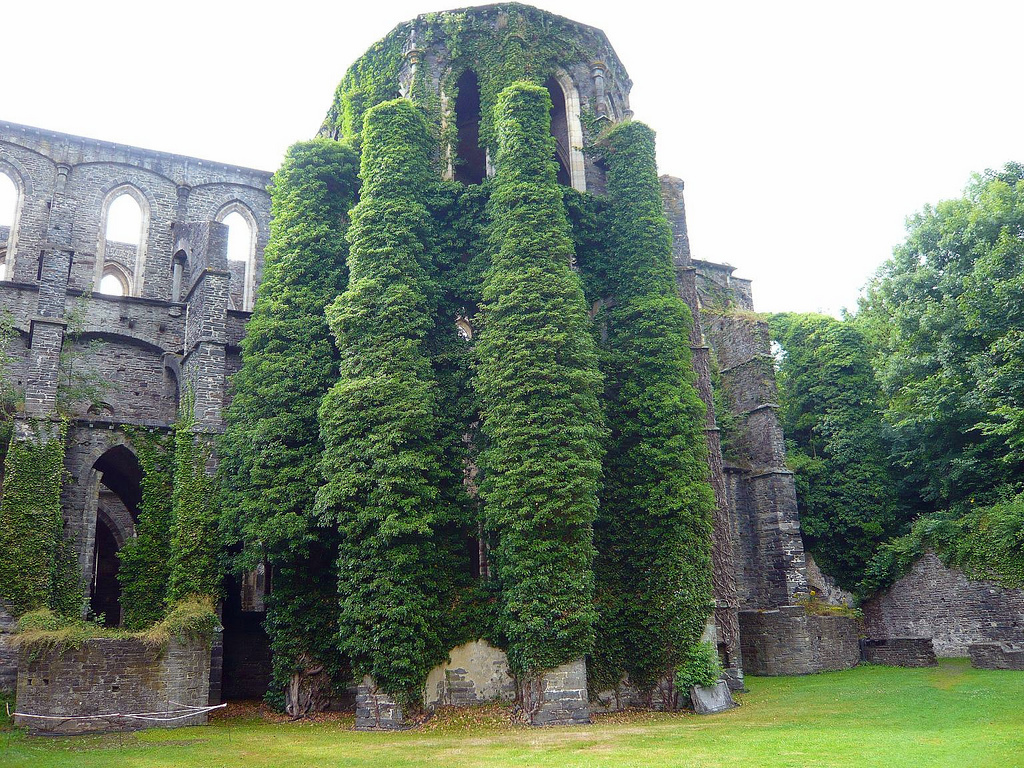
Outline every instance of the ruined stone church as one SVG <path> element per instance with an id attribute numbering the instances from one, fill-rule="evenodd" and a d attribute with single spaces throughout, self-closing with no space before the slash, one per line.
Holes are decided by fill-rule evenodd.
<path id="1" fill-rule="evenodd" d="M 270 232 L 269 172 L 0 122 L 0 181 L 14 185 L 16 203 L 0 233 L 0 307 L 10 314 L 15 334 L 8 348 L 7 378 L 25 397 L 15 425 L 56 416 L 62 348 L 69 339 L 83 363 L 107 383 L 98 399 L 72 413 L 65 456 L 66 481 L 61 499 L 66 537 L 73 547 L 91 611 L 116 624 L 119 616 L 118 550 L 136 534 L 143 476 L 132 434 L 170 430 L 187 386 L 194 399 L 197 432 L 220 435 L 249 315 L 260 298 L 264 251 Z M 774 373 L 766 326 L 753 313 L 750 282 L 733 276 L 733 267 L 693 258 L 688 240 L 681 178 L 661 176 L 662 201 L 673 236 L 675 284 L 694 317 L 690 346 L 698 391 L 706 409 L 707 473 L 714 495 L 714 611 L 706 635 L 715 642 L 731 685 L 741 689 L 744 674 L 796 674 L 851 667 L 859 660 L 857 627 L 845 617 L 810 615 L 800 603 L 810 593 L 793 477 L 786 465 L 784 437 L 778 422 Z M 559 183 L 587 195 L 604 195 L 607 169 L 592 149 L 608 126 L 631 120 L 629 75 L 602 31 L 518 5 L 497 5 L 423 17 L 399 26 L 388 39 L 400 41 L 401 58 L 363 98 L 408 96 L 415 92 L 436 104 L 442 116 L 441 174 L 466 185 L 479 184 L 494 174 L 494 159 L 481 140 L 481 87 L 475 71 L 449 72 L 454 54 L 444 34 L 444 18 L 464 13 L 508 44 L 509 57 L 552 44 L 554 27 L 562 49 L 557 67 L 531 74 L 549 93 Z M 212 648 L 210 699 L 254 698 L 267 692 L 269 652 L 264 630 L 262 589 L 273 580 L 261 571 L 240 579 L 226 575 L 227 595 L 222 607 L 223 636 Z M 733 416 L 729 451 L 724 457 L 715 409 L 715 388 Z M 14 687 L 17 665 L 13 649 L 0 638 L 0 685 Z M 347 118 L 338 103 L 319 133 L 336 137 Z M 127 233 L 110 226 L 115 208 L 130 210 L 133 224 Z M 469 702 L 488 686 L 472 678 L 456 688 Z M 467 661 L 431 682 L 472 675 L 474 667 Z M 12 626 L 12 617 L 0 607 L 0 633 Z M 457 81 L 457 99 L 450 99 L 444 86 Z M 519 19 L 515 34 L 507 35 L 510 15 Z"/>

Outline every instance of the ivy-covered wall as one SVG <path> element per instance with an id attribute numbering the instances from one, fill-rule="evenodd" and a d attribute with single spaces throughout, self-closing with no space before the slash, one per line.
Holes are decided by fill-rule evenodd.
<path id="1" fill-rule="evenodd" d="M 318 139 L 291 146 L 271 185 L 272 214 L 271 239 L 265 254 L 264 276 L 242 345 L 243 367 L 233 378 L 234 396 L 226 415 L 227 427 L 220 445 L 220 471 L 223 500 L 222 529 L 235 571 L 251 571 L 265 561 L 272 571 L 273 589 L 268 598 L 265 624 L 273 652 L 272 696 L 279 705 L 286 690 L 292 715 L 311 707 L 327 706 L 320 698 L 331 695 L 305 679 L 306 670 L 326 669 L 328 680 L 340 681 L 346 669 L 337 647 L 336 579 L 333 570 L 337 547 L 337 531 L 318 525 L 314 507 L 322 448 L 317 413 L 323 396 L 337 378 L 338 354 L 323 310 L 348 284 L 348 212 L 359 196 L 359 154 L 350 145 L 327 139 Z"/>
<path id="2" fill-rule="evenodd" d="M 458 97 L 458 81 L 467 68 L 476 74 L 480 91 L 479 142 L 494 159 L 498 148 L 494 111 L 500 93 L 513 82 L 525 79 L 541 84 L 560 71 L 572 81 L 579 96 L 584 145 L 593 145 L 603 125 L 602 118 L 618 121 L 629 116 L 628 97 L 631 80 L 602 31 L 538 9 L 512 2 L 493 6 L 425 14 L 397 27 L 352 65 L 340 83 L 320 133 L 337 138 L 358 136 L 365 112 L 374 105 L 401 96 L 410 97 L 423 107 L 435 141 L 432 151 L 441 158 L 443 171 L 449 162 L 458 161 L 449 152 L 457 143 L 454 108 Z M 588 158 L 587 184 L 601 176 Z"/>
<path id="3" fill-rule="evenodd" d="M 23 420 L 16 423 L 13 437 L 5 457 L 0 518 L 0 596 L 18 614 L 41 608 L 48 608 L 64 613 L 75 613 L 81 607 L 82 591 L 75 559 L 65 538 L 60 499 L 65 476 L 64 459 L 66 424 L 61 421 Z"/>
<path id="4" fill-rule="evenodd" d="M 326 311 L 340 354 L 338 380 L 324 398 L 320 410 L 323 483 L 317 493 L 317 509 L 323 523 L 338 528 L 339 643 L 358 677 L 370 674 L 377 685 L 410 709 L 422 704 L 422 688 L 430 669 L 445 659 L 451 643 L 449 610 L 453 602 L 450 543 L 444 529 L 458 514 L 441 490 L 462 467 L 442 466 L 436 378 L 424 344 L 434 324 L 438 293 L 432 260 L 432 223 L 424 203 L 437 169 L 431 164 L 431 136 L 421 110 L 405 99 L 382 103 L 367 111 L 362 134 L 362 197 L 352 214 L 349 286 Z"/>
<path id="5" fill-rule="evenodd" d="M 121 587 L 122 625 L 128 629 L 142 629 L 155 623 L 163 618 L 170 577 L 171 539 L 174 516 L 172 501 L 173 475 L 173 440 L 165 433 L 129 427 L 128 431 L 142 472 L 140 483 L 142 496 L 136 528 L 136 538 L 127 540 L 118 553 L 120 564 L 117 577 Z"/>

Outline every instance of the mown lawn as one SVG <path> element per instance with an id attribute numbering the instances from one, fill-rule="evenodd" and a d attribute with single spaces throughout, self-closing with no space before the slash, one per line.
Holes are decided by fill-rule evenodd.
<path id="1" fill-rule="evenodd" d="M 751 678 L 739 709 L 712 717 L 637 714 L 601 717 L 592 727 L 535 729 L 507 724 L 502 710 L 464 711 L 439 717 L 418 730 L 400 733 L 355 733 L 350 718 L 292 723 L 265 718 L 251 708 L 215 720 L 207 727 L 78 738 L 32 738 L 12 729 L 0 730 L 0 767 L 99 766 L 238 767 L 419 766 L 438 768 L 470 766 L 744 766 L 886 766 L 1024 767 L 1024 672 L 973 671 L 965 661 L 943 661 L 938 668 L 915 670 L 870 667 L 800 678 Z"/>

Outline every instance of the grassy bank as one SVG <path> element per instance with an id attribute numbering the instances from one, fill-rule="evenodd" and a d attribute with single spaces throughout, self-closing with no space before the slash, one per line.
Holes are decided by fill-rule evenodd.
<path id="1" fill-rule="evenodd" d="M 428 766 L 432 768 L 492 766 L 743 766 L 886 766 L 1024 767 L 1024 673 L 974 670 L 964 661 L 944 661 L 938 668 L 913 670 L 872 667 L 799 678 L 751 678 L 739 709 L 712 717 L 637 714 L 600 717 L 592 727 L 545 729 L 508 725 L 501 710 L 466 711 L 439 716 L 418 731 L 389 734 L 353 732 L 350 716 L 294 724 L 242 706 L 206 727 L 97 737 L 32 738 L 14 730 L 0 731 L 0 764 L 7 768 L 55 766 L 236 767 L 240 768 L 354 766 Z"/>

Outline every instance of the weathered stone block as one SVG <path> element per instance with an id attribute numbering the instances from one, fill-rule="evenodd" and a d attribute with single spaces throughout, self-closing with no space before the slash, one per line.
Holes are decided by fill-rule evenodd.
<path id="1" fill-rule="evenodd" d="M 860 661 L 859 628 L 857 620 L 844 616 L 825 616 L 808 614 L 802 606 L 792 605 L 773 610 L 755 611 L 743 611 L 739 612 L 744 672 L 751 675 L 798 675 L 852 668 Z"/>
<path id="2" fill-rule="evenodd" d="M 1004 643 L 977 643 L 969 645 L 969 651 L 972 667 L 982 669 L 1013 670 L 1024 670 L 1024 645 L 1020 644 Z"/>
<path id="3" fill-rule="evenodd" d="M 705 687 L 695 686 L 691 688 L 690 699 L 695 713 L 700 715 L 713 714 L 729 710 L 738 704 L 733 700 L 728 682 L 721 680 L 713 686 Z"/>
<path id="4" fill-rule="evenodd" d="M 862 642 L 862 659 L 869 663 L 888 666 L 907 667 L 922 667 L 933 666 L 937 664 L 932 638 L 885 638 L 883 639 L 867 639 Z"/>
<path id="5" fill-rule="evenodd" d="M 517 701 L 529 723 L 536 726 L 559 725 L 577 725 L 590 723 L 585 660 L 579 659 L 556 668 L 536 677 L 518 681 Z"/>

